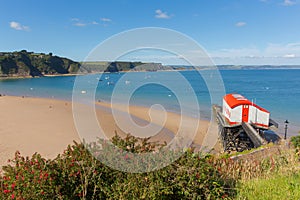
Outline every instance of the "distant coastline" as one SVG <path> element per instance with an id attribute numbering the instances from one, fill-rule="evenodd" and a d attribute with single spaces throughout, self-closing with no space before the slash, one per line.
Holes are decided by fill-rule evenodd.
<path id="1" fill-rule="evenodd" d="M 210 70 L 213 68 L 209 67 L 197 67 L 197 69 L 191 66 L 186 66 L 185 68 L 181 67 L 182 68 L 173 67 L 170 69 L 168 65 L 168 68 L 155 70 L 128 70 L 112 72 L 106 71 L 98 71 L 88 72 L 72 73 L 58 74 L 60 73 L 52 74 L 43 74 L 39 76 L 23 75 L 12 74 L 8 76 L 6 75 L 0 75 L 0 80 L 19 79 L 37 78 L 44 77 L 57 77 L 70 76 L 74 76 L 90 74 L 114 73 L 126 73 L 131 72 L 129 73 L 136 72 L 145 72 L 166 71 L 164 72 L 173 71 L 183 71 L 204 70 Z M 218 71 L 219 70 L 300 70 L 300 66 L 272 66 L 268 67 L 260 66 L 236 66 L 222 67 L 217 66 Z"/>
<path id="2" fill-rule="evenodd" d="M 105 61 L 83 62 L 77 62 L 67 58 L 56 56 L 51 53 L 46 54 L 44 53 L 27 52 L 25 49 L 21 51 L 11 52 L 0 52 L 0 79 L 14 79 L 38 77 L 73 76 L 84 74 L 109 73 L 131 72 L 156 71 L 173 71 L 202 70 L 210 70 L 213 66 L 199 66 L 175 65 L 163 65 L 162 63 L 146 62 L 118 61 Z M 300 69 L 300 65 L 215 65 L 220 70 L 246 70 L 291 69 Z"/>
<path id="3" fill-rule="evenodd" d="M 228 69 L 233 70 L 231 69 L 242 70 L 252 70 L 250 69 L 257 70 L 266 70 L 271 69 L 269 70 L 280 69 L 300 69 L 300 65 L 217 65 L 218 69 L 224 70 Z"/>

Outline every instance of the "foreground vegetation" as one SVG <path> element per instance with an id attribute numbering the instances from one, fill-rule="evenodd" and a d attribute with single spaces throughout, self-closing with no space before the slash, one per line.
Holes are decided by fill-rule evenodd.
<path id="1" fill-rule="evenodd" d="M 144 173 L 126 173 L 108 167 L 93 157 L 83 144 L 74 143 L 65 150 L 62 154 L 51 160 L 46 160 L 36 153 L 31 157 L 22 157 L 18 151 L 8 166 L 3 167 L 3 172 L 0 178 L 0 199 L 7 199 L 254 199 L 269 199 L 278 193 L 280 199 L 299 199 L 299 159 L 294 151 L 287 150 L 274 152 L 271 157 L 251 159 L 233 159 L 228 156 L 217 157 L 207 154 L 197 153 L 190 149 L 186 150 L 177 161 L 161 169 Z M 123 153 L 112 152 L 120 159 L 130 163 L 133 159 L 129 153 L 133 152 L 139 154 L 150 152 L 155 155 L 158 149 L 162 149 L 164 145 L 149 142 L 149 139 L 139 139 L 129 135 L 124 139 L 116 135 L 112 140 L 114 144 L 127 152 Z M 112 146 L 100 139 L 96 146 L 100 146 L 103 154 L 113 151 Z M 132 166 L 144 166 L 138 162 Z M 287 193 L 281 192 L 280 188 Z M 95 143 L 92 148 L 95 149 Z"/>
<path id="2" fill-rule="evenodd" d="M 281 173 L 271 174 L 269 178 L 262 178 L 245 181 L 241 181 L 240 185 L 240 189 L 236 198 L 237 199 L 241 199 L 254 200 L 261 199 L 270 200 L 268 199 L 277 200 L 288 199 L 292 200 L 296 199 L 300 199 L 300 172 L 296 173 L 286 174 Z"/>
<path id="3" fill-rule="evenodd" d="M 280 168 L 273 173 L 265 173 L 264 176 L 250 179 L 240 180 L 237 194 L 236 199 L 240 199 L 255 200 L 259 199 L 266 200 L 272 199 L 273 200 L 291 199 L 292 200 L 296 199 L 300 199 L 300 159 L 299 155 L 300 151 L 300 136 L 296 136 L 291 138 L 291 144 L 293 148 L 286 157 L 289 164 L 283 166 L 283 165 L 274 162 L 274 166 L 280 166 Z"/>

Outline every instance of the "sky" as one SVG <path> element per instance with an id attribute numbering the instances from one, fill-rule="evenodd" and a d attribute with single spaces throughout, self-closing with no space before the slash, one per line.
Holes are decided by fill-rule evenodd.
<path id="1" fill-rule="evenodd" d="M 83 61 L 96 46 L 112 36 L 131 29 L 147 27 L 157 27 L 171 29 L 186 35 L 196 41 L 210 57 L 215 64 L 254 65 L 295 65 L 300 64 L 300 0 L 192 0 L 188 1 L 178 0 L 113 0 L 107 1 L 97 0 L 93 1 L 59 0 L 46 1 L 26 0 L 1 0 L 0 25 L 0 51 L 16 51 L 24 49 L 30 51 L 47 53 L 51 52 L 55 55 L 66 57 L 78 61 Z M 185 64 L 179 56 L 153 51 L 142 51 L 123 56 L 123 60 L 139 60 L 149 62 L 161 62 L 165 64 Z M 104 56 L 101 60 L 106 60 Z"/>

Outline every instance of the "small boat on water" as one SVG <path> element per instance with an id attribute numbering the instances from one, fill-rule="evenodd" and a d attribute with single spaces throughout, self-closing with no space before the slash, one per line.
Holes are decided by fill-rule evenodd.
<path id="1" fill-rule="evenodd" d="M 126 85 L 129 85 L 130 83 L 129 79 L 128 81 L 127 79 L 125 82 Z"/>

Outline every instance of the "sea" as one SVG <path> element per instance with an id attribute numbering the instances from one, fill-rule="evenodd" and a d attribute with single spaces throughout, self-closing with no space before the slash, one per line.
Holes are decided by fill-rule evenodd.
<path id="1" fill-rule="evenodd" d="M 251 69 L 247 70 L 205 70 L 199 71 L 195 70 L 179 71 L 130 72 L 93 74 L 73 76 L 62 76 L 31 78 L 17 79 L 4 79 L 0 80 L 0 94 L 17 96 L 51 98 L 72 101 L 75 96 L 92 98 L 96 101 L 119 103 L 149 107 L 157 105 L 168 111 L 187 114 L 193 117 L 198 117 L 205 120 L 211 120 L 212 104 L 222 104 L 222 98 L 225 94 L 232 93 L 237 93 L 242 95 L 254 103 L 268 110 L 271 114 L 271 118 L 275 120 L 279 125 L 278 134 L 283 135 L 285 128 L 285 120 L 289 120 L 288 129 L 288 136 L 298 135 L 300 130 L 300 69 Z"/>

